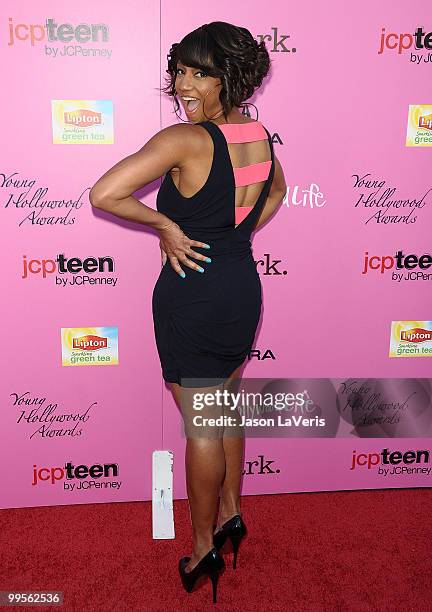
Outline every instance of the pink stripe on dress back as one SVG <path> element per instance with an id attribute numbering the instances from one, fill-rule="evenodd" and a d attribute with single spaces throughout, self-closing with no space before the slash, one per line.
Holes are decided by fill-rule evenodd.
<path id="1" fill-rule="evenodd" d="M 235 224 L 237 225 L 243 221 L 249 213 L 252 210 L 253 206 L 239 206 L 235 207 Z"/>
<path id="2" fill-rule="evenodd" d="M 251 164 L 243 167 L 234 167 L 233 169 L 235 180 L 235 185 L 236 187 L 248 185 L 257 182 L 263 181 L 267 179 L 271 168 L 271 160 L 267 161 L 261 162 L 255 164 Z"/>
<path id="3" fill-rule="evenodd" d="M 261 140 L 268 139 L 267 134 L 262 124 L 257 121 L 241 124 L 218 124 L 218 126 L 222 131 L 228 143 L 236 143 L 251 142 Z"/>

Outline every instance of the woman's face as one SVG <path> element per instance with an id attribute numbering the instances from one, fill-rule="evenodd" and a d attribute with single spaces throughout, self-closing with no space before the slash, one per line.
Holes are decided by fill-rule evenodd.
<path id="1" fill-rule="evenodd" d="M 207 120 L 221 113 L 222 107 L 219 97 L 222 85 L 220 78 L 211 77 L 198 68 L 189 67 L 184 65 L 178 60 L 175 84 L 175 88 L 179 99 L 189 120 L 194 123 Z M 188 101 L 183 98 L 195 98 L 195 100 Z M 203 110 L 204 100 L 205 102 L 205 116 Z"/>

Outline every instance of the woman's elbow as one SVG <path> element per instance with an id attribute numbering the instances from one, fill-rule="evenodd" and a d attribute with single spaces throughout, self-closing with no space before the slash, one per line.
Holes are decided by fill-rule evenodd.
<path id="1" fill-rule="evenodd" d="M 90 191 L 89 196 L 89 200 L 91 204 L 94 208 L 104 208 L 104 202 L 107 203 L 107 199 L 97 188 L 93 187 Z"/>
<path id="2" fill-rule="evenodd" d="M 286 194 L 287 189 L 286 185 L 285 187 L 278 186 L 271 190 L 269 195 L 271 199 L 278 202 L 282 201 Z"/>

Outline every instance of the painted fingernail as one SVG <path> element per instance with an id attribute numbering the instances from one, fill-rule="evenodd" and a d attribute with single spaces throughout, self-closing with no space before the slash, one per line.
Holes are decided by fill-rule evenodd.
<path id="1" fill-rule="evenodd" d="M 181 272 L 180 275 L 183 279 L 185 277 L 185 273 L 183 272 Z"/>
<path id="2" fill-rule="evenodd" d="M 198 269 L 199 272 L 204 272 L 204 269 L 200 267 Z"/>
<path id="3" fill-rule="evenodd" d="M 206 262 L 210 263 L 212 261 L 211 258 L 207 257 L 205 259 Z"/>
<path id="4" fill-rule="evenodd" d="M 206 244 L 204 244 L 204 248 L 208 248 L 207 249 L 211 248 L 210 245 Z"/>

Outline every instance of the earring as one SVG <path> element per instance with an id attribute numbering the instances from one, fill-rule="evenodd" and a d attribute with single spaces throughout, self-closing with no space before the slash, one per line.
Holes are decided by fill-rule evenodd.
<path id="1" fill-rule="evenodd" d="M 254 107 L 256 111 L 256 119 L 254 120 L 258 121 L 259 114 L 258 109 L 253 103 L 249 102 L 245 102 L 241 104 L 241 108 L 247 105 L 250 105 Z M 207 117 L 204 110 L 205 100 L 206 96 L 214 89 L 210 90 L 205 94 L 203 104 L 203 112 L 206 117 Z M 219 114 L 212 117 L 206 119 L 214 119 L 220 117 L 223 113 L 223 107 L 221 111 Z M 249 115 L 250 117 L 250 112 Z"/>

